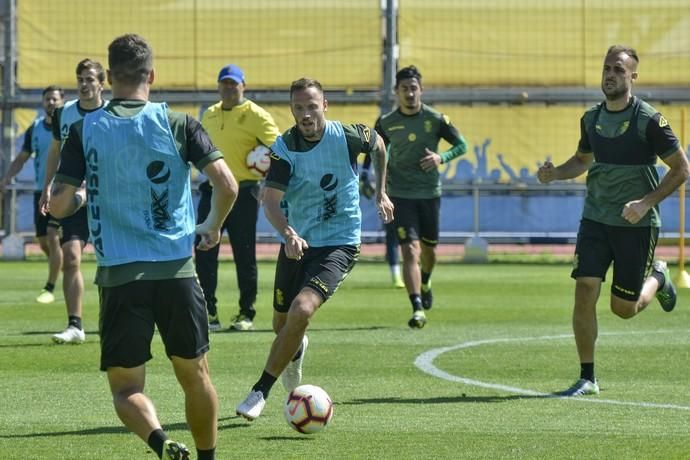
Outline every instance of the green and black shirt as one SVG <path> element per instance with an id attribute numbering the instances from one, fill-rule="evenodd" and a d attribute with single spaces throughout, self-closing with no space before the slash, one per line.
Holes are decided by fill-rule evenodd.
<path id="1" fill-rule="evenodd" d="M 607 110 L 603 102 L 589 109 L 581 119 L 581 136 L 577 150 L 582 153 L 590 153 L 594 155 L 594 162 L 588 171 L 587 180 L 587 193 L 584 206 L 583 218 L 614 226 L 645 226 L 660 227 L 661 223 L 658 206 L 654 207 L 638 224 L 631 224 L 621 216 L 624 205 L 631 200 L 638 200 L 659 186 L 659 176 L 655 166 L 658 157 L 664 158 L 676 152 L 680 145 L 667 120 L 649 104 L 634 96 L 624 110 L 613 112 Z"/>
<path id="2" fill-rule="evenodd" d="M 411 199 L 429 199 L 441 196 L 441 177 L 437 167 L 430 171 L 424 171 L 420 165 L 420 161 L 426 154 L 426 148 L 436 153 L 441 138 L 455 147 L 441 155 L 443 163 L 466 152 L 467 148 L 465 140 L 445 115 L 422 103 L 422 110 L 412 115 L 405 115 L 398 109 L 382 116 L 376 122 L 375 129 L 382 137 L 388 148 L 387 189 L 388 196 Z"/>

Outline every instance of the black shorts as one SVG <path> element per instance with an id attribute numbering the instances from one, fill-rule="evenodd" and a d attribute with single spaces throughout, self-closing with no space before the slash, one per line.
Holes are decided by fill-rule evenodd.
<path id="1" fill-rule="evenodd" d="M 61 229 L 60 244 L 62 245 L 68 241 L 79 240 L 85 244 L 89 239 L 89 231 L 87 213 L 87 207 L 82 207 L 74 214 L 59 220 Z"/>
<path id="2" fill-rule="evenodd" d="M 578 233 L 571 278 L 588 277 L 594 277 L 604 279 L 612 261 L 614 265 L 611 293 L 617 297 L 636 302 L 639 296 L 644 282 L 650 271 L 658 238 L 659 231 L 658 227 L 624 227 L 607 225 L 582 218 Z"/>
<path id="3" fill-rule="evenodd" d="M 415 240 L 419 240 L 424 244 L 430 246 L 434 246 L 438 245 L 439 231 L 440 207 L 441 197 L 428 199 L 410 199 L 391 197 L 394 207 L 394 219 L 392 223 L 395 228 L 398 240 L 402 244 Z"/>
<path id="4" fill-rule="evenodd" d="M 47 226 L 58 228 L 60 223 L 49 214 L 43 215 L 40 211 L 39 203 L 42 192 L 34 192 L 34 223 L 35 227 L 36 237 L 43 237 L 47 235 Z"/>
<path id="5" fill-rule="evenodd" d="M 99 287 L 100 306 L 99 327 L 101 350 L 101 371 L 111 367 L 133 368 L 142 365 L 151 358 L 151 343 L 155 327 L 159 330 L 168 357 L 175 356 L 187 359 L 193 359 L 209 351 L 209 331 L 206 307 L 202 291 L 196 277 L 159 280 L 148 280 L 134 281 L 117 287 Z"/>
<path id="6" fill-rule="evenodd" d="M 273 304 L 275 310 L 284 313 L 288 311 L 295 297 L 305 287 L 310 287 L 323 297 L 324 302 L 331 297 L 353 268 L 359 256 L 360 250 L 359 246 L 344 245 L 315 248 L 307 248 L 301 260 L 289 259 L 285 254 L 284 245 L 281 244 L 276 267 Z"/>

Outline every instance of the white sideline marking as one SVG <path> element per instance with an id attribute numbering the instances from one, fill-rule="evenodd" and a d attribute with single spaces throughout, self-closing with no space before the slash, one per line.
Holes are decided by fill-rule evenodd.
<path id="1" fill-rule="evenodd" d="M 499 384 L 481 381 L 450 374 L 436 367 L 432 362 L 440 355 L 447 352 L 490 344 L 528 341 L 549 340 L 572 338 L 572 334 L 517 338 L 502 338 L 471 341 L 452 346 L 433 349 L 423 353 L 416 358 L 414 363 L 419 369 L 428 374 L 448 381 L 462 383 L 468 385 L 497 390 L 509 393 L 533 396 L 539 396 L 583 402 L 652 408 L 672 409 L 690 411 L 690 406 L 670 404 L 662 404 L 645 402 L 625 401 L 602 399 L 595 397 L 562 397 L 551 394 Z M 672 331 L 647 331 L 643 333 L 667 333 Z M 622 333 L 605 333 L 599 335 L 627 335 Z"/>

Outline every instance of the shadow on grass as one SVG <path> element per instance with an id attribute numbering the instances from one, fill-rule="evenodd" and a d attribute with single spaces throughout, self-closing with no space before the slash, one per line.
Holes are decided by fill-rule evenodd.
<path id="1" fill-rule="evenodd" d="M 52 336 L 58 332 L 62 332 L 57 329 L 53 330 L 47 331 L 25 331 L 14 335 L 23 336 L 30 336 L 43 335 Z M 91 336 L 98 337 L 98 330 L 86 330 L 84 331 L 87 336 Z"/>
<path id="2" fill-rule="evenodd" d="M 323 328 L 317 327 L 308 329 L 308 332 L 337 331 L 335 332 L 363 331 L 373 331 L 386 329 L 390 329 L 390 327 L 380 326 L 364 326 L 360 327 L 345 327 Z M 255 329 L 247 331 L 239 331 L 230 329 L 226 329 L 212 332 L 212 335 L 221 334 L 237 334 L 260 333 L 267 333 L 274 334 L 274 330 L 266 328 L 267 329 Z"/>
<path id="3" fill-rule="evenodd" d="M 95 435 L 123 434 L 131 432 L 123 426 L 119 427 L 112 427 L 99 427 L 79 430 L 48 432 L 38 432 L 22 434 L 4 434 L 0 435 L 0 439 L 11 439 L 30 438 L 49 437 L 72 436 Z M 182 425 L 186 427 L 186 424 L 178 424 Z"/>
<path id="4" fill-rule="evenodd" d="M 266 441 L 299 441 L 301 442 L 310 441 L 310 442 L 314 440 L 314 438 L 311 438 L 304 435 L 297 435 L 293 436 L 272 436 L 259 438 Z"/>
<path id="5" fill-rule="evenodd" d="M 354 405 L 377 404 L 435 404 L 458 403 L 497 403 L 516 400 L 541 399 L 549 399 L 559 397 L 555 395 L 517 395 L 495 396 L 470 396 L 463 394 L 458 396 L 450 397 L 418 398 L 395 398 L 397 397 L 385 398 L 355 399 L 350 401 L 338 402 L 333 403 L 336 405 Z"/>
<path id="6" fill-rule="evenodd" d="M 50 338 L 58 331 L 54 330 L 49 331 L 28 331 L 12 334 L 6 334 L 5 337 L 37 337 L 41 336 L 46 339 L 38 343 L 8 343 L 0 344 L 0 349 L 5 348 L 15 348 L 38 347 L 54 347 L 58 346 L 63 347 L 75 346 L 75 344 L 57 344 Z M 77 345 L 83 346 L 96 345 L 100 343 L 98 332 L 94 330 L 95 331 L 85 331 L 87 338 L 85 342 Z"/>
<path id="7" fill-rule="evenodd" d="M 38 432 L 22 434 L 0 434 L 0 439 L 15 439 L 28 438 L 49 437 L 72 436 L 107 435 L 114 434 L 131 434 L 130 430 L 123 426 L 108 426 L 106 427 L 99 427 L 77 430 L 49 432 Z M 250 423 L 235 422 L 228 424 L 222 423 L 230 420 L 237 421 L 245 420 L 238 416 L 218 418 L 219 425 L 218 428 L 219 431 L 231 429 L 251 427 Z M 184 422 L 163 425 L 164 431 L 181 431 L 188 430 L 188 425 Z"/>
<path id="8" fill-rule="evenodd" d="M 51 341 L 47 341 L 44 343 L 26 343 L 4 344 L 0 344 L 0 349 L 7 348 L 9 349 L 14 348 L 18 348 L 41 347 L 53 347 L 57 345 Z"/>

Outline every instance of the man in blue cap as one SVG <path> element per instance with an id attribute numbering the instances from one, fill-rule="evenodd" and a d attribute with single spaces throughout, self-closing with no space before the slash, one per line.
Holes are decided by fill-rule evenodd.
<path id="1" fill-rule="evenodd" d="M 268 147 L 273 144 L 280 132 L 271 115 L 265 110 L 253 102 L 244 98 L 245 82 L 244 72 L 237 65 L 229 64 L 220 69 L 218 76 L 218 90 L 221 101 L 207 108 L 202 117 L 202 124 L 214 143 L 224 155 L 224 159 L 239 183 L 239 195 L 221 230 L 227 232 L 232 248 L 240 294 L 239 301 L 239 311 L 230 324 L 230 330 L 245 331 L 253 329 L 253 320 L 256 314 L 254 306 L 257 295 L 256 228 L 259 206 L 259 182 L 263 177 L 247 166 L 246 157 L 251 151 L 260 146 Z M 210 330 L 215 331 L 221 328 L 217 307 L 216 295 L 219 245 L 209 251 L 196 251 L 196 271 L 206 298 Z M 205 219 L 210 209 L 212 188 L 207 180 L 199 186 L 201 195 L 198 207 L 199 223 Z"/>

